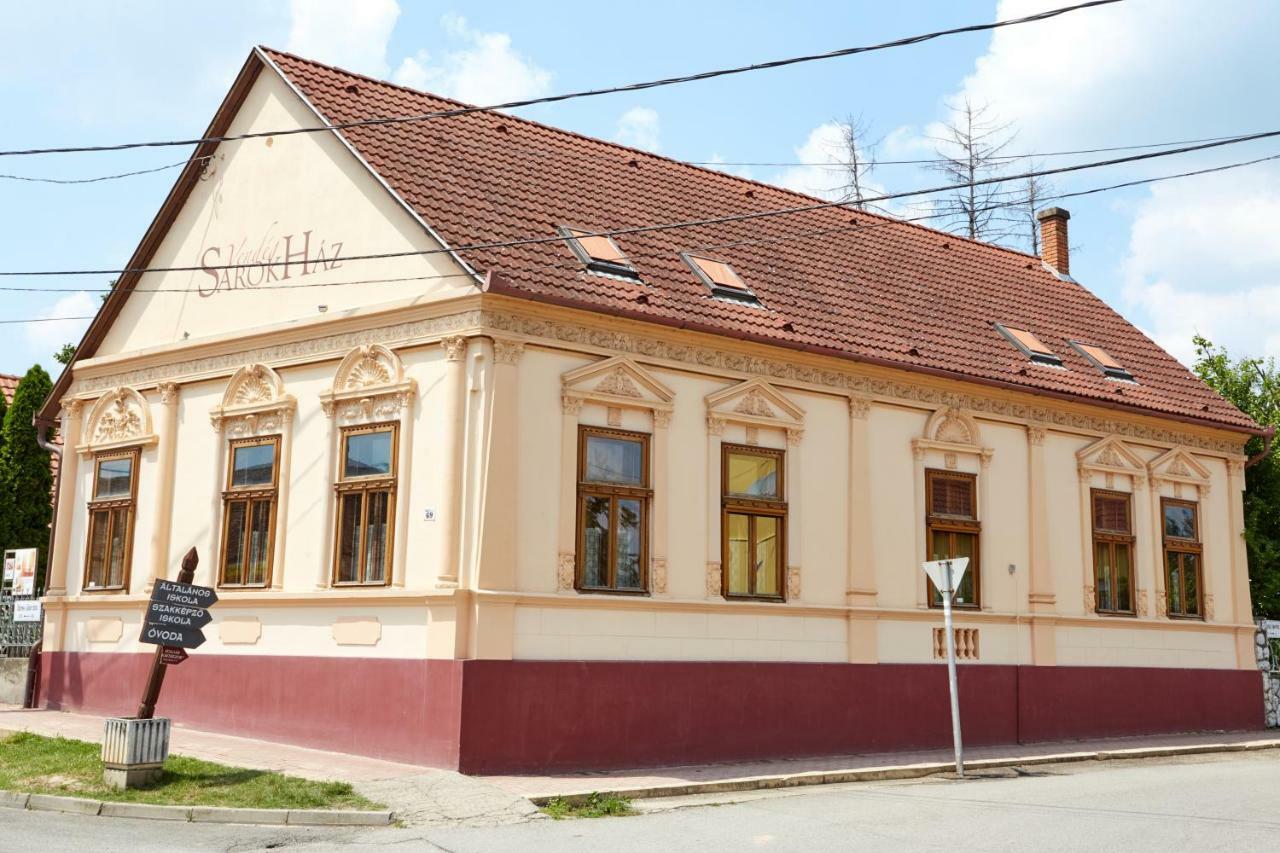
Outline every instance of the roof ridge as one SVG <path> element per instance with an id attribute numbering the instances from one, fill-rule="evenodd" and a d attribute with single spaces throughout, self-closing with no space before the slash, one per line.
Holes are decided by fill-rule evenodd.
<path id="1" fill-rule="evenodd" d="M 286 57 L 393 89 L 450 103 L 488 115 L 516 121 L 549 131 L 670 163 L 702 173 L 710 174 L 806 200 L 832 204 L 832 209 L 844 206 L 827 199 L 790 188 L 706 166 L 702 166 L 667 155 L 649 151 L 521 116 L 503 113 L 432 92 L 425 91 L 350 70 L 259 44 L 256 48 L 268 53 Z M 1040 256 L 888 215 L 859 208 L 845 208 L 892 224 L 910 227 L 979 246 L 1041 261 Z"/>

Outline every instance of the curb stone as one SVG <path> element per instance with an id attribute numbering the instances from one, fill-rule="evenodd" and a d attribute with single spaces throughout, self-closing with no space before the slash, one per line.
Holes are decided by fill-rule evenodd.
<path id="1" fill-rule="evenodd" d="M 628 799 L 651 799 L 789 788 L 827 784 L 911 779 L 952 772 L 955 766 L 953 762 L 926 762 L 916 764 L 862 768 L 840 771 L 814 771 L 631 788 L 594 788 L 589 791 L 527 795 L 526 799 L 538 806 L 544 806 L 551 801 L 559 799 L 575 805 L 584 803 L 593 794 L 604 793 Z M 1280 738 L 1240 743 L 1195 745 L 1061 753 L 1015 758 L 998 758 L 967 760 L 965 769 L 988 769 L 1078 762 L 1153 758 L 1214 753 L 1225 753 L 1280 749 Z"/>
<path id="2" fill-rule="evenodd" d="M 41 794 L 31 794 L 28 799 L 27 806 L 28 810 L 50 811 L 98 816 L 103 802 L 97 800 Z"/>
<path id="3" fill-rule="evenodd" d="M 267 825 L 356 826 L 390 826 L 395 820 L 394 812 L 387 810 L 380 811 L 285 809 L 261 809 L 199 806 L 195 807 L 92 800 L 81 798 L 0 790 L 0 808 L 57 812 L 96 816 L 188 822 L 229 823 Z"/>

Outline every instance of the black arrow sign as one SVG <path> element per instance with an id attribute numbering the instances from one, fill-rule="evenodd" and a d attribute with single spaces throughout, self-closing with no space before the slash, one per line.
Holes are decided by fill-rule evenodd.
<path id="1" fill-rule="evenodd" d="M 146 612 L 145 620 L 148 624 L 157 626 L 184 629 L 196 629 L 204 627 L 211 621 L 211 614 L 203 608 L 170 604 L 152 600 Z"/>
<path id="2" fill-rule="evenodd" d="M 140 637 L 140 642 L 184 649 L 192 649 L 197 648 L 205 642 L 205 637 L 202 631 L 197 628 L 184 628 L 156 625 L 148 622 L 143 627 Z"/>
<path id="3" fill-rule="evenodd" d="M 183 583 L 164 580 L 157 580 L 154 586 L 151 598 L 152 602 L 160 602 L 173 605 L 181 605 L 206 609 L 218 601 L 217 593 L 212 588 Z"/>

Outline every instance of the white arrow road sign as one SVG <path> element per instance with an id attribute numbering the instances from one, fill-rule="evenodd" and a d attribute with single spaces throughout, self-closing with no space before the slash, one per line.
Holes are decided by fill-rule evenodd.
<path id="1" fill-rule="evenodd" d="M 944 560 L 927 562 L 923 563 L 923 567 L 936 588 L 942 593 L 953 592 L 959 587 L 968 565 L 970 559 L 966 557 L 958 557 L 948 561 Z M 952 588 L 947 588 L 945 562 L 951 562 Z"/>

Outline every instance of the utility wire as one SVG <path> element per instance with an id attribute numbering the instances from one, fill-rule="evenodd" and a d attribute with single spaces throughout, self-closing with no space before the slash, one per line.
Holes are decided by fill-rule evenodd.
<path id="1" fill-rule="evenodd" d="M 630 84 L 512 101 L 483 107 L 469 106 L 414 115 L 365 119 L 307 127 L 210 137 L 86 146 L 72 146 L 3 150 L 0 156 L 19 156 L 64 153 L 80 153 L 161 147 L 181 146 L 346 129 L 351 128 L 416 122 L 495 110 L 504 110 L 623 92 L 632 92 L 732 75 L 913 45 L 952 35 L 980 32 L 1045 20 L 1075 11 L 1122 2 L 1122 0 L 1090 0 L 1085 2 L 1014 19 L 969 25 L 902 38 L 873 45 L 843 48 L 831 51 Z"/>
<path id="2" fill-rule="evenodd" d="M 186 165 L 190 162 L 196 162 L 207 161 L 213 154 L 200 157 L 187 159 L 162 166 L 139 170 L 87 178 L 67 179 L 28 176 L 0 173 L 0 179 L 24 182 L 56 184 L 61 185 L 74 185 L 89 184 L 154 173 L 163 171 Z"/>
<path id="3" fill-rule="evenodd" d="M 1205 138 L 1059 151 L 1005 155 L 996 155 L 991 159 L 1004 161 L 1033 160 L 1042 158 L 1158 148 L 1231 139 L 1231 135 Z M 64 179 L 0 173 L 0 180 L 67 185 L 89 184 L 154 173 L 182 166 L 191 161 L 183 160 L 162 166 L 140 170 L 79 179 Z M 809 161 L 769 161 L 677 160 L 684 164 L 709 168 L 722 167 L 802 167 L 829 169 L 847 168 L 848 164 L 834 159 L 823 162 Z M 933 165 L 950 161 L 945 158 L 881 160 L 868 161 L 869 166 L 898 165 Z M 532 157 L 558 157 L 561 153 L 534 149 L 512 148 L 507 154 Z M 197 162 L 205 161 L 217 155 L 207 155 L 194 158 Z M 592 149 L 586 155 L 617 156 L 612 154 L 605 155 Z M 585 152 L 578 152 L 575 157 L 582 158 Z"/>
<path id="4" fill-rule="evenodd" d="M 1280 136 L 1280 129 L 1189 146 L 1116 158 L 940 186 L 864 197 L 865 204 L 952 191 L 969 187 L 1008 182 L 1147 160 Z M 626 227 L 575 235 L 613 237 L 756 220 L 845 206 L 851 202 L 848 198 L 837 201 L 691 220 Z M 195 272 L 280 266 L 281 262 L 273 260 L 219 265 L 60 270 L 0 271 L 0 277 L 39 276 L 120 275 L 150 272 Z M 347 256 L 342 261 L 380 260 L 565 242 L 576 238 L 555 235 L 465 244 L 444 248 L 399 251 Z"/>
<path id="5" fill-rule="evenodd" d="M 861 232 L 894 225 L 947 217 L 950 213 L 933 213 L 882 221 L 870 224 L 849 225 L 782 235 L 694 247 L 693 251 L 701 251 L 784 242 L 789 240 L 843 233 Z M 1048 196 L 1043 200 L 1051 201 L 1176 179 L 1225 171 L 1280 159 L 1279 154 L 1252 160 L 1215 167 L 1131 181 L 1079 191 Z M 263 285 L 245 289 L 252 290 L 284 290 L 461 278 L 472 279 L 469 273 L 443 273 L 409 277 L 302 283 L 289 285 Z M 10 286 L 0 286 L 0 292 L 109 292 L 114 288 L 45 288 Z M 0 323 L 14 324 L 94 319 L 92 316 L 78 316 L 7 320 Z M 520 266 L 519 272 L 565 268 L 580 269 L 580 264 L 568 262 L 553 264 Z M 146 293 L 175 293 L 192 294 L 198 290 L 190 288 L 133 288 L 129 292 Z M 643 252 L 627 254 L 629 260 L 645 257 L 665 257 L 668 253 Z"/>

